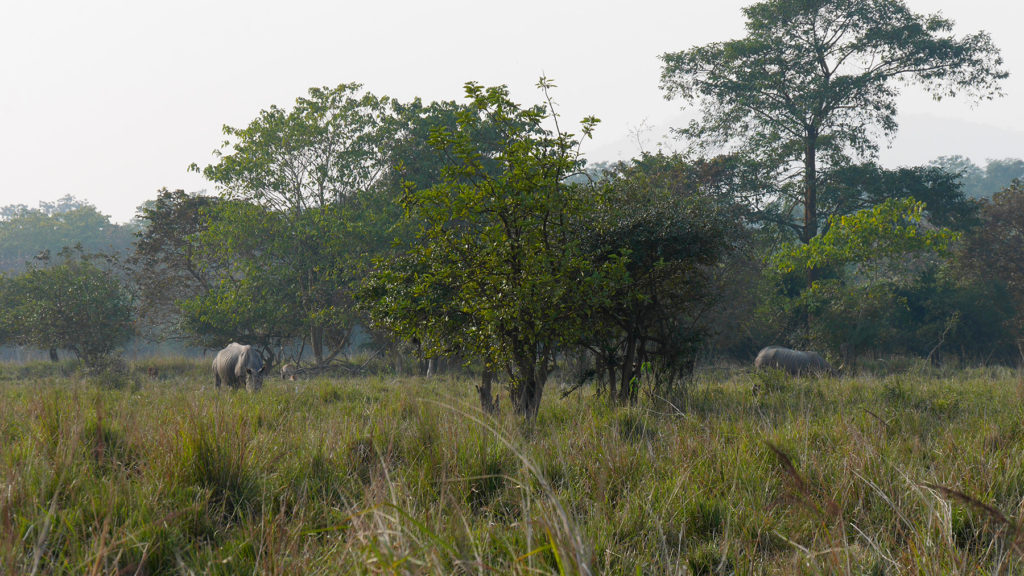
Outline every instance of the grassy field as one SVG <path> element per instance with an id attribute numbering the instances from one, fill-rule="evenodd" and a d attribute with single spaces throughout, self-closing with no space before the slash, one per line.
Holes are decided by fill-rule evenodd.
<path id="1" fill-rule="evenodd" d="M 283 382 L 274 378 L 257 394 L 214 390 L 206 363 L 163 360 L 133 367 L 130 375 L 85 378 L 64 365 L 0 365 L 0 573 L 15 574 L 936 574 L 1024 573 L 1024 388 L 1015 372 L 997 368 L 947 372 L 922 369 L 881 377 L 811 380 L 742 371 L 708 371 L 701 374 L 684 404 L 627 408 L 607 405 L 587 389 L 565 400 L 549 389 L 537 421 L 530 425 L 507 413 L 493 419 L 478 412 L 470 380 L 370 377 Z"/>

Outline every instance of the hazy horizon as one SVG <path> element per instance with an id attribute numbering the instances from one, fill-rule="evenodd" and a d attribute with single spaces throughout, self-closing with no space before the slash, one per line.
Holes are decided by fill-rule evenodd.
<path id="1" fill-rule="evenodd" d="M 213 186 L 185 168 L 193 162 L 202 166 L 215 161 L 210 153 L 220 145 L 222 125 L 245 126 L 265 107 L 288 107 L 311 87 L 361 81 L 367 91 L 404 100 L 461 100 L 465 81 L 508 85 L 515 101 L 538 103 L 537 78 L 552 77 L 564 128 L 591 114 L 602 119 L 593 140 L 584 147 L 592 161 L 634 157 L 640 151 L 631 133 L 647 126 L 648 150 L 654 150 L 668 127 L 681 124 L 680 103 L 666 101 L 658 87 L 661 53 L 743 36 L 742 8 L 752 1 L 727 0 L 698 6 L 641 0 L 625 8 L 616 2 L 570 0 L 556 3 L 528 0 L 509 10 L 465 0 L 446 0 L 428 5 L 407 0 L 352 6 L 315 0 L 200 3 L 194 0 L 162 5 L 111 1 L 83 4 L 59 0 L 53 4 L 19 3 L 9 6 L 0 27 L 0 117 L 6 137 L 0 141 L 0 205 L 35 205 L 71 194 L 90 203 L 123 223 L 160 188 L 213 191 Z M 879 159 L 886 165 L 921 164 L 939 155 L 962 154 L 981 164 L 987 158 L 1024 157 L 1024 115 L 1017 103 L 1024 91 L 1024 42 L 1018 38 L 1017 25 L 1024 8 L 990 0 L 962 3 L 951 0 L 907 0 L 913 10 L 929 14 L 939 11 L 956 22 L 957 35 L 986 30 L 1001 50 L 1011 77 L 1003 84 L 1006 98 L 973 104 L 958 99 L 936 102 L 918 90 L 908 89 L 900 99 L 900 131 L 891 150 L 883 148 Z"/>

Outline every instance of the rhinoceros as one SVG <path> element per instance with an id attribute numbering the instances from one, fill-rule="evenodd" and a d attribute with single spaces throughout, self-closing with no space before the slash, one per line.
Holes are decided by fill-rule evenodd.
<path id="1" fill-rule="evenodd" d="M 816 352 L 810 351 L 802 351 L 776 346 L 769 346 L 760 351 L 755 360 L 756 369 L 767 368 L 775 368 L 782 369 L 791 374 L 797 375 L 806 374 L 833 374 L 834 370 L 822 356 Z"/>
<path id="2" fill-rule="evenodd" d="M 261 388 L 265 366 L 259 353 L 250 346 L 233 342 L 219 352 L 213 362 L 216 387 L 220 387 L 222 381 L 232 388 L 240 388 L 243 384 L 248 391 L 255 392 Z"/>

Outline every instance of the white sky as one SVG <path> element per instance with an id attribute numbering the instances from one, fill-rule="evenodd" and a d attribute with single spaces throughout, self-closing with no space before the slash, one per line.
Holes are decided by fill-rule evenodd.
<path id="1" fill-rule="evenodd" d="M 514 99 L 525 104 L 540 101 L 535 82 L 544 73 L 560 87 L 554 93 L 565 123 L 593 114 L 602 119 L 594 140 L 584 147 L 592 161 L 632 157 L 638 150 L 630 133 L 650 125 L 643 138 L 649 150 L 655 148 L 667 126 L 682 125 L 679 103 L 665 101 L 658 87 L 660 53 L 743 36 L 742 8 L 754 0 L 653 1 L 561 0 L 502 2 L 455 0 L 274 1 L 260 0 L 148 2 L 132 1 L 8 0 L 0 4 L 0 205 L 19 203 L 31 206 L 69 194 L 89 201 L 118 221 L 125 221 L 160 188 L 213 189 L 198 175 L 185 172 L 191 162 L 206 166 L 222 140 L 221 125 L 244 126 L 269 105 L 288 107 L 310 87 L 360 81 L 371 92 L 407 100 L 461 99 L 464 81 L 509 85 Z M 1011 77 L 1004 85 L 1006 98 L 973 106 L 957 101 L 934 102 L 919 93 L 907 93 L 901 105 L 902 130 L 892 149 L 881 154 L 885 164 L 922 164 L 941 154 L 965 154 L 981 164 L 987 158 L 1024 157 L 1024 42 L 1019 33 L 1024 6 L 1004 0 L 906 0 L 914 11 L 940 12 L 956 21 L 958 34 L 987 30 L 1001 49 Z"/>

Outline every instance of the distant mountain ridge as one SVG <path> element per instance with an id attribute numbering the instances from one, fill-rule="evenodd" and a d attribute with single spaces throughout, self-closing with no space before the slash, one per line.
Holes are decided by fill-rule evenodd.
<path id="1" fill-rule="evenodd" d="M 900 128 L 890 148 L 883 144 L 879 154 L 879 162 L 885 167 L 914 166 L 927 164 L 941 156 L 966 156 L 979 166 L 984 166 L 988 159 L 1024 158 L 1024 131 L 967 120 L 923 114 L 906 113 L 899 116 Z M 626 134 L 605 144 L 598 145 L 586 152 L 591 161 L 613 161 L 629 159 L 638 155 L 641 150 L 635 135 Z M 666 151 L 683 149 L 684 145 L 670 135 L 671 128 L 685 126 L 687 119 L 681 115 L 667 122 L 651 126 L 641 136 L 646 152 L 656 152 L 661 142 Z"/>

